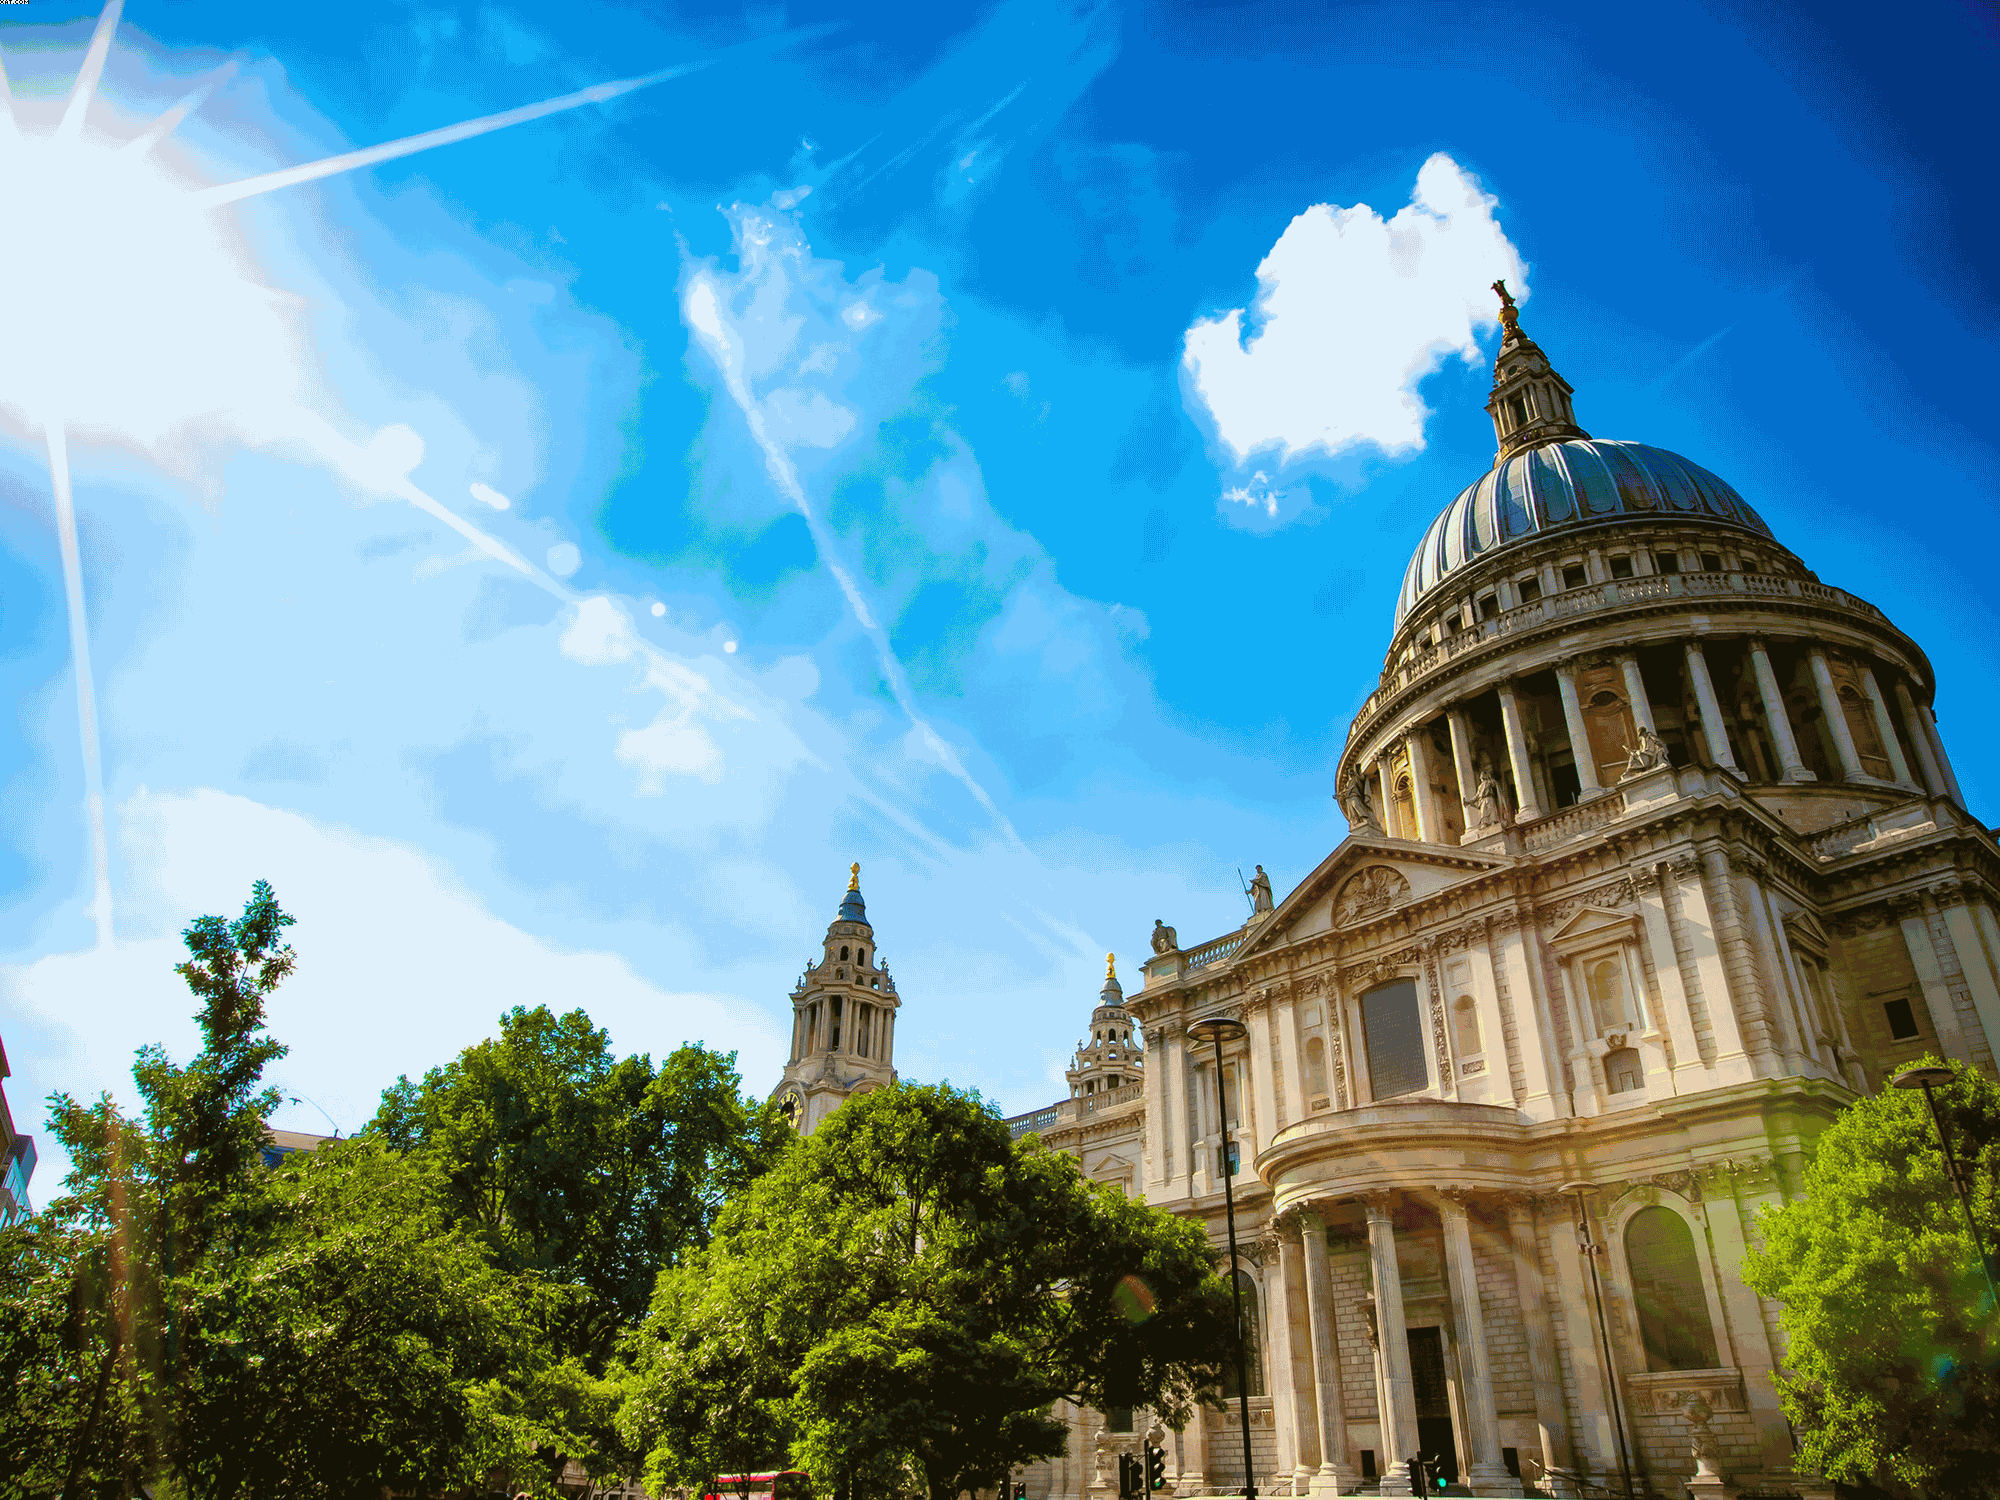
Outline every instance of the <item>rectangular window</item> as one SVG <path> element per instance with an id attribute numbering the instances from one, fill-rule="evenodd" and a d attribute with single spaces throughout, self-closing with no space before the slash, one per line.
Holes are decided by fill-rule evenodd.
<path id="1" fill-rule="evenodd" d="M 1375 1450 L 1363 1449 L 1360 1455 L 1362 1478 L 1377 1478 Z"/>
<path id="2" fill-rule="evenodd" d="M 1406 979 L 1369 991 L 1361 997 L 1362 1022 L 1374 1099 L 1381 1100 L 1422 1091 L 1430 1084 L 1416 982 Z"/>
<path id="3" fill-rule="evenodd" d="M 1445 617 L 1443 623 L 1447 634 L 1453 636 L 1457 635 L 1463 627 L 1462 619 L 1456 614 Z"/>
<path id="4" fill-rule="evenodd" d="M 1525 604 L 1539 599 L 1542 595 L 1542 587 L 1538 577 L 1527 577 L 1517 581 L 1516 588 L 1521 602 Z"/>
<path id="5" fill-rule="evenodd" d="M 1758 563 L 1748 558 L 1743 558 L 1740 564 L 1741 571 L 1747 574 L 1755 574 L 1759 572 Z"/>
<path id="6" fill-rule="evenodd" d="M 1502 1452 L 1503 1464 L 1510 1477 L 1520 1480 L 1521 1476 L 1518 1448 L 1513 1447 L 1503 1447 Z"/>
<path id="7" fill-rule="evenodd" d="M 1885 1002 L 1884 1010 L 1892 1038 L 1896 1040 L 1914 1039 L 1921 1034 L 1915 1020 L 1910 1002 L 1906 997 Z"/>
<path id="8" fill-rule="evenodd" d="M 1631 578 L 1634 574 L 1634 566 L 1632 556 L 1624 554 L 1613 555 L 1609 560 L 1611 576 L 1615 579 Z"/>
<path id="9" fill-rule="evenodd" d="M 1497 596 L 1491 594 L 1480 597 L 1477 603 L 1477 610 L 1478 618 L 1482 620 L 1489 620 L 1497 616 L 1500 612 Z"/>
<path id="10" fill-rule="evenodd" d="M 1586 568 L 1581 564 L 1569 564 L 1562 568 L 1562 583 L 1565 590 L 1584 587 L 1588 580 Z"/>
<path id="11" fill-rule="evenodd" d="M 1719 554 L 1705 552 L 1700 555 L 1701 569 L 1706 572 L 1718 572 L 1723 571 L 1722 559 Z"/>
<path id="12" fill-rule="evenodd" d="M 1678 574 L 1681 570 L 1680 559 L 1677 553 L 1666 552 L 1655 553 L 1655 567 L 1657 572 L 1661 574 Z"/>

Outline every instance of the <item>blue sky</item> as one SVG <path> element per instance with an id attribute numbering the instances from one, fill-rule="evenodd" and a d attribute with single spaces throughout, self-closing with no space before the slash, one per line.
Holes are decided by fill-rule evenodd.
<path id="1" fill-rule="evenodd" d="M 124 15 L 79 142 L 95 163 L 230 60 L 236 67 L 153 153 L 158 179 L 51 177 L 9 266 L 50 286 L 1 336 L 0 677 L 13 710 L 0 737 L 0 1021 L 26 1122 L 48 1089 L 120 1090 L 136 1045 L 193 1046 L 175 934 L 198 912 L 235 910 L 261 875 L 296 914 L 300 969 L 274 1010 L 291 1126 L 357 1128 L 385 1083 L 446 1059 L 515 1003 L 584 1004 L 624 1049 L 662 1053 L 690 1037 L 736 1051 L 760 1092 L 782 1064 L 790 991 L 856 860 L 904 1004 L 897 1062 L 1026 1110 L 1054 1097 L 1110 949 L 1132 973 L 1155 915 L 1195 942 L 1242 920 L 1237 871 L 1262 862 L 1282 893 L 1343 836 L 1329 777 L 1349 716 L 1375 680 L 1405 559 L 1434 513 L 1490 463 L 1491 279 L 1506 273 L 1593 434 L 1659 443 L 1727 477 L 1822 577 L 1876 602 L 1932 655 L 1944 735 L 1976 810 L 2000 797 L 1993 621 L 1995 226 L 1980 112 L 2000 55 L 1991 14 L 1973 6 L 1828 7 L 1063 6 L 283 7 L 141 0 Z M 83 767 L 44 419 L 64 391 L 103 757 L 113 941 L 97 942 Z M 185 193 L 690 62 L 705 66 L 613 99 L 179 219 L 145 194 Z M 6 11 L 0 44 L 25 137 L 56 132 L 97 12 L 41 1 Z"/>

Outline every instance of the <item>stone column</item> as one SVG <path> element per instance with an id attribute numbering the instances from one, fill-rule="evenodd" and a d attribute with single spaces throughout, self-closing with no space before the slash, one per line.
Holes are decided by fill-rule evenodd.
<path id="1" fill-rule="evenodd" d="M 1507 1207 L 1515 1282 L 1525 1330 L 1542 1463 L 1545 1469 L 1568 1469 L 1574 1467 L 1564 1406 L 1561 1372 L 1553 1325 L 1549 1313 L 1532 1198 L 1522 1194 L 1509 1197 Z"/>
<path id="2" fill-rule="evenodd" d="M 1924 784 L 1933 796 L 1951 796 L 1952 787 L 1930 746 L 1930 718 L 1910 695 L 1910 684 L 1896 677 L 1896 702 L 1902 705 L 1902 721 L 1910 730 L 1910 748 L 1916 751 L 1916 763 L 1924 772 Z"/>
<path id="3" fill-rule="evenodd" d="M 1780 688 L 1762 640 L 1751 639 L 1748 646 L 1770 734 L 1782 767 L 1781 781 L 1793 783 L 1816 781 L 1816 776 L 1802 763 Z"/>
<path id="4" fill-rule="evenodd" d="M 1885 755 L 1889 761 L 1893 780 L 1905 788 L 1916 789 L 1916 784 L 1903 751 L 1887 706 L 1871 668 L 1863 662 L 1859 669 L 1860 682 L 1868 703 L 1878 737 L 1883 743 Z"/>
<path id="5" fill-rule="evenodd" d="M 1254 1142 L 1240 1146 L 1243 1174 L 1254 1182 L 1256 1175 L 1251 1165 L 1256 1153 L 1270 1147 L 1278 1130 L 1276 1111 L 1276 1085 L 1277 1077 L 1271 1009 L 1267 990 L 1251 996 L 1245 1007 L 1249 1028 L 1247 1060 L 1239 1075 L 1238 1086 L 1251 1092 L 1251 1099 L 1238 1101 L 1238 1119 L 1245 1126 L 1254 1121 Z"/>
<path id="6" fill-rule="evenodd" d="M 1299 1214 L 1304 1257 L 1316 1405 L 1316 1425 L 1321 1462 L 1310 1484 L 1314 1493 L 1336 1493 L 1354 1488 L 1359 1476 L 1348 1462 L 1348 1439 L 1338 1357 L 1336 1318 L 1324 1222 L 1317 1213 L 1307 1210 Z"/>
<path id="7" fill-rule="evenodd" d="M 1207 1494 L 1205 1409 L 1197 1406 L 1179 1437 L 1179 1471 L 1174 1489 L 1177 1497 Z"/>
<path id="8" fill-rule="evenodd" d="M 1413 788 L 1413 808 L 1418 825 L 1415 836 L 1423 842 L 1433 843 L 1442 842 L 1442 830 L 1438 813 L 1433 804 L 1432 780 L 1429 763 L 1431 746 L 1423 726 L 1419 725 L 1410 730 L 1405 742 Z"/>
<path id="9" fill-rule="evenodd" d="M 1503 728 L 1515 792 L 1517 822 L 1539 819 L 1544 813 L 1537 800 L 1532 766 L 1518 701 L 1511 682 L 1501 682 L 1497 690 L 1502 714 Z"/>
<path id="10" fill-rule="evenodd" d="M 1148 1194 L 1156 1202 L 1163 1196 L 1165 1185 L 1170 1175 L 1165 1147 L 1168 1140 L 1167 1081 L 1168 1025 L 1157 1022 L 1145 1035 L 1147 1073 L 1152 1075 L 1153 1086 L 1144 1090 L 1144 1113 L 1147 1141 L 1152 1148 L 1144 1153 L 1144 1177 Z"/>
<path id="11" fill-rule="evenodd" d="M 1911 723 L 1913 738 L 1925 742 L 1939 774 L 1939 782 L 1946 792 L 1962 809 L 1966 804 L 1931 711 L 1914 705 L 1906 687 L 1899 681 L 1898 688 Z"/>
<path id="12" fill-rule="evenodd" d="M 1291 1429 L 1292 1495 L 1305 1495 L 1322 1455 L 1316 1404 L 1317 1374 L 1313 1351 L 1311 1297 L 1301 1239 L 1297 1226 L 1280 1222 L 1278 1229 L 1278 1276 L 1276 1287 L 1282 1296 L 1270 1299 L 1278 1305 L 1268 1318 L 1274 1354 L 1282 1347 L 1285 1358 L 1276 1360 L 1278 1383 L 1274 1393 L 1274 1408 Z M 1302 1326 L 1294 1316 L 1294 1301 L 1304 1300 L 1308 1311 Z M 1282 1323 L 1284 1330 L 1282 1340 L 1277 1336 Z"/>
<path id="13" fill-rule="evenodd" d="M 1442 1220 L 1455 1334 L 1462 1354 L 1460 1361 L 1469 1452 L 1468 1478 L 1474 1495 L 1523 1495 L 1522 1484 L 1507 1473 L 1500 1451 L 1497 1405 L 1491 1377 L 1474 1252 L 1470 1235 L 1467 1193 L 1447 1188 L 1433 1197 Z"/>
<path id="14" fill-rule="evenodd" d="M 1555 667 L 1568 736 L 1580 783 L 1579 800 L 1587 800 L 1601 793 L 1603 789 L 1597 777 L 1594 755 L 1591 749 L 1576 687 L 1574 665 L 1564 661 Z"/>
<path id="15" fill-rule="evenodd" d="M 1176 1157 L 1185 1157 L 1180 1163 L 1181 1192 L 1190 1191 L 1193 1168 L 1192 1154 L 1195 1131 L 1188 1109 L 1188 1081 L 1187 1046 L 1183 1026 L 1177 1021 L 1168 1024 L 1164 1063 L 1161 1152 L 1164 1178 L 1171 1185 L 1175 1179 Z"/>
<path id="16" fill-rule="evenodd" d="M 1959 961 L 1963 976 L 1989 1046 L 1996 1054 L 2000 1054 L 2000 993 L 1974 911 L 1966 902 L 1967 891 L 1962 887 L 1940 895 L 1940 905 L 1951 945 Z"/>
<path id="17" fill-rule="evenodd" d="M 1809 652 L 1809 660 L 1823 716 L 1828 725 L 1835 743 L 1844 781 L 1854 782 L 1874 780 L 1864 770 L 1823 650 L 1815 646 Z"/>
<path id="18" fill-rule="evenodd" d="M 1913 902 L 1897 908 L 1896 913 L 1908 953 L 1917 976 L 1940 1048 L 1947 1058 L 1973 1066 L 1973 1058 L 1956 1010 L 1955 1000 L 1944 978 L 1929 928 L 1930 903 L 1926 901 L 1919 905 Z"/>
<path id="19" fill-rule="evenodd" d="M 1371 1276 L 1376 1313 L 1383 1391 L 1380 1427 L 1384 1461 L 1378 1467 L 1378 1488 L 1383 1494 L 1403 1492 L 1409 1481 L 1409 1456 L 1416 1451 L 1418 1432 L 1402 1290 L 1392 1215 L 1392 1194 L 1377 1191 L 1364 1196 L 1368 1226 Z"/>
<path id="20" fill-rule="evenodd" d="M 1461 807 L 1461 821 L 1466 831 L 1461 837 L 1462 841 L 1473 836 L 1471 811 L 1466 804 L 1467 794 L 1476 787 L 1477 772 L 1472 753 L 1469 730 L 1463 711 L 1456 707 L 1447 711 L 1447 723 L 1455 775 Z"/>
<path id="21" fill-rule="evenodd" d="M 1657 729 L 1641 671 L 1635 655 L 1628 653 L 1617 658 L 1627 692 L 1628 702 L 1635 725 L 1657 733 Z"/>
<path id="22" fill-rule="evenodd" d="M 1726 726 L 1707 666 L 1703 649 L 1699 641 L 1687 641 L 1684 646 L 1685 662 L 1696 700 L 1711 759 L 1719 766 L 1743 779 L 1745 775 L 1735 761 Z"/>
<path id="23" fill-rule="evenodd" d="M 1400 827 L 1400 813 L 1395 802 L 1392 770 L 1389 756 L 1385 754 L 1377 759 L 1376 774 L 1383 831 L 1390 838 L 1414 837 Z"/>

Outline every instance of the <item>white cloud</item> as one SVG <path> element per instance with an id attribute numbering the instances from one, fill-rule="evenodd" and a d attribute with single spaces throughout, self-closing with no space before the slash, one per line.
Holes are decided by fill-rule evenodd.
<path id="1" fill-rule="evenodd" d="M 1476 330 L 1493 325 L 1497 308 L 1489 283 L 1504 276 L 1520 301 L 1528 294 L 1522 262 L 1493 215 L 1496 200 L 1448 156 L 1437 153 L 1420 169 L 1411 202 L 1387 220 L 1367 205 L 1316 204 L 1295 217 L 1257 269 L 1259 292 L 1252 306 L 1194 323 L 1186 335 L 1183 364 L 1193 392 L 1236 465 L 1275 447 L 1280 465 L 1312 450 L 1331 456 L 1363 442 L 1392 452 L 1422 449 L 1427 411 L 1417 393 L 1418 383 L 1450 353 L 1477 362 Z M 1226 497 L 1251 504 L 1250 494 Z"/>
<path id="2" fill-rule="evenodd" d="M 193 999 L 172 969 L 186 954 L 174 933 L 198 913 L 238 914 L 254 877 L 267 878 L 297 923 L 288 934 L 298 953 L 298 971 L 276 992 L 269 1019 L 272 1033 L 292 1050 L 269 1074 L 288 1093 L 314 1100 L 350 1131 L 371 1115 L 379 1091 L 401 1073 L 420 1073 L 495 1030 L 499 1014 L 516 1005 L 586 1008 L 621 1050 L 661 1053 L 687 1039 L 738 1052 L 744 1078 L 759 1087 L 783 1065 L 785 1039 L 764 1008 L 738 996 L 662 990 L 613 953 L 566 950 L 495 915 L 433 859 L 407 845 L 357 833 L 209 788 L 169 794 L 140 790 L 118 809 L 131 896 L 123 914 L 128 929 L 153 934 L 97 951 L 52 954 L 0 970 L 0 1006 L 10 1017 L 9 1040 L 16 1070 L 90 1098 L 103 1089 L 132 1104 L 129 1070 L 135 1047 L 157 1039 L 183 1062 L 197 1046 Z M 15 1101 L 25 1129 L 40 1132 L 39 1109 L 26 1097 Z M 61 1167 L 37 1175 L 37 1198 L 53 1197 Z M 300 1129 L 324 1129 L 317 1114 L 291 1118 Z"/>

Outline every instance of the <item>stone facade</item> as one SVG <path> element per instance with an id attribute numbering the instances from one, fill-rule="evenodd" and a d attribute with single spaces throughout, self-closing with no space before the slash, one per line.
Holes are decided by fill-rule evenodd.
<path id="1" fill-rule="evenodd" d="M 1925 653 L 1869 603 L 1819 580 L 1721 480 L 1661 450 L 1591 440 L 1575 424 L 1569 390 L 1508 307 L 1495 380 L 1496 467 L 1439 517 L 1405 579 L 1381 682 L 1353 721 L 1335 776 L 1351 832 L 1292 892 L 1234 932 L 1186 948 L 1158 926 L 1143 988 L 1121 1004 L 1145 1035 L 1145 1084 L 1071 1098 L 1015 1121 L 1113 1181 L 1138 1164 L 1137 1192 L 1224 1237 L 1215 1056 L 1187 1027 L 1221 1014 L 1249 1029 L 1223 1056 L 1230 1133 L 1242 1146 L 1236 1212 L 1257 1329 L 1251 1469 L 1265 1495 L 1404 1488 L 1411 1455 L 1437 1452 L 1476 1495 L 1608 1484 L 1673 1495 L 1694 1472 L 1697 1445 L 1734 1485 L 1809 1493 L 1826 1487 L 1796 1472 L 1772 1374 L 1784 1357 L 1778 1310 L 1745 1287 L 1739 1270 L 1760 1209 L 1798 1194 L 1807 1146 L 1845 1104 L 1927 1050 L 1993 1072 L 2000 1025 L 2000 848 L 1966 807 L 1930 708 L 1936 686 Z M 1168 1442 L 1180 1494 L 1239 1488 L 1244 1465 L 1233 1403 Z M 1115 1490 L 1116 1466 L 1076 1459 L 1140 1442 L 1079 1411 L 1071 1455 L 1030 1475 L 1030 1496 L 1085 1500 Z"/>

